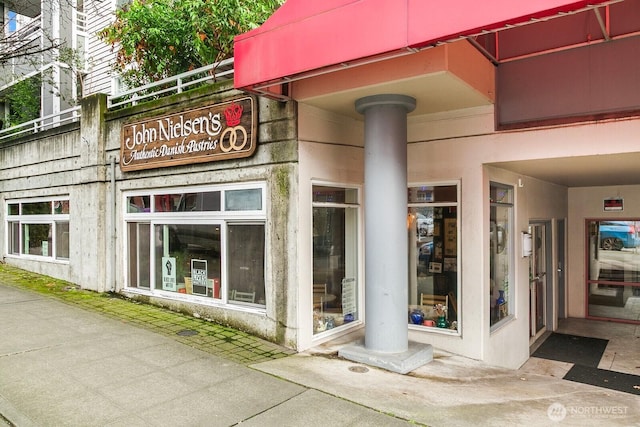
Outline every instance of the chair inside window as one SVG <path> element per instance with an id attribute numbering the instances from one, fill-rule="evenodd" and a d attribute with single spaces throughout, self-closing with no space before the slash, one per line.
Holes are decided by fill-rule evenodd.
<path id="1" fill-rule="evenodd" d="M 231 300 L 239 302 L 254 303 L 255 303 L 255 292 L 244 292 L 235 290 L 231 290 Z"/>
<path id="2" fill-rule="evenodd" d="M 439 295 L 427 294 L 421 293 L 421 305 L 426 306 L 430 306 L 430 307 L 434 306 L 438 304 L 442 304 L 445 309 L 447 314 L 448 308 L 449 295 Z"/>
<path id="3" fill-rule="evenodd" d="M 451 302 L 454 313 L 457 315 L 457 301 L 456 297 L 453 292 L 449 292 L 448 297 Z"/>
<path id="4" fill-rule="evenodd" d="M 324 308 L 324 304 L 327 300 L 327 288 L 326 284 L 313 284 L 313 308 Z"/>

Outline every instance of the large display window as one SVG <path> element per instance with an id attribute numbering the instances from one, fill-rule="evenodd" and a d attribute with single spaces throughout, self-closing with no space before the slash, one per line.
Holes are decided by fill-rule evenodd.
<path id="1" fill-rule="evenodd" d="M 358 281 L 358 229 L 359 207 L 358 190 L 354 188 L 347 188 L 324 185 L 313 185 L 313 280 L 312 284 L 313 306 L 313 334 L 320 334 L 333 329 L 345 327 L 350 323 L 360 319 Z"/>
<path id="2" fill-rule="evenodd" d="M 411 326 L 433 331 L 458 331 L 460 325 L 459 284 L 460 258 L 459 253 L 458 186 L 456 182 L 450 184 L 411 186 L 408 192 L 409 273 L 409 282 L 408 321 Z"/>
<path id="3" fill-rule="evenodd" d="M 514 192 L 512 186 L 490 182 L 490 222 L 489 226 L 490 280 L 489 300 L 490 300 L 489 317 L 491 326 L 496 325 L 508 318 L 512 317 L 515 298 L 509 284 L 513 282 L 511 278 L 513 261 L 513 212 Z"/>
<path id="4" fill-rule="evenodd" d="M 167 293 L 183 294 L 188 298 L 197 298 L 224 303 L 260 308 L 266 305 L 265 280 L 265 186 L 261 183 L 155 191 L 126 194 L 127 250 L 127 287 Z"/>
<path id="5" fill-rule="evenodd" d="M 589 269 L 587 277 L 587 309 L 588 317 L 602 319 L 622 321 L 640 324 L 640 218 L 617 219 L 591 219 L 586 222 L 588 249 Z"/>
<path id="6" fill-rule="evenodd" d="M 57 197 L 45 199 L 8 200 L 6 204 L 7 220 L 7 228 L 6 251 L 9 256 L 42 258 L 67 261 L 69 257 L 69 197 Z"/>

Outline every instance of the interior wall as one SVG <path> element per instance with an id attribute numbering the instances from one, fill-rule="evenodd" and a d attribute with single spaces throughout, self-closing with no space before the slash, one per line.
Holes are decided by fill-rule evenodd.
<path id="1" fill-rule="evenodd" d="M 625 186 L 611 186 L 570 188 L 568 192 L 569 198 L 569 215 L 567 235 L 568 239 L 567 277 L 568 293 L 568 317 L 586 317 L 585 301 L 586 295 L 586 240 L 585 219 L 624 219 L 640 217 L 640 185 L 627 185 Z M 603 200 L 612 197 L 624 199 L 624 210 L 620 212 L 605 212 L 603 208 Z"/>

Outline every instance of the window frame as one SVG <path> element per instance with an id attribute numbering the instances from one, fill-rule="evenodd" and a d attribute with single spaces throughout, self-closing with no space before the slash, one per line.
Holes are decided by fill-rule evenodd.
<path id="1" fill-rule="evenodd" d="M 507 263 L 508 272 L 503 275 L 503 286 L 508 287 L 505 290 L 507 309 L 508 311 L 506 316 L 492 323 L 492 309 L 491 305 L 494 295 L 490 293 L 489 306 L 489 321 L 490 333 L 493 333 L 516 318 L 515 314 L 517 297 L 517 291 L 514 279 L 516 265 L 515 264 L 515 240 L 514 236 L 515 224 L 515 199 L 516 195 L 515 186 L 501 182 L 489 180 L 489 192 L 490 196 L 489 205 L 489 266 L 488 270 L 489 276 L 489 284 L 493 280 L 492 271 L 494 271 L 494 266 L 492 266 L 491 239 L 491 227 L 492 223 L 491 210 L 493 207 L 508 209 L 508 228 L 502 232 L 506 232 L 507 246 L 509 250 L 505 258 Z M 492 190 L 494 187 L 504 189 L 509 191 L 509 200 L 505 201 L 491 199 Z M 496 236 L 499 231 L 496 225 Z M 494 285 L 499 289 L 499 283 Z M 509 287 L 509 283 L 513 284 Z"/>
<path id="2" fill-rule="evenodd" d="M 58 246 L 58 234 L 57 230 L 58 224 L 66 223 L 70 231 L 70 213 L 55 213 L 55 202 L 66 202 L 68 207 L 70 202 L 70 198 L 67 194 L 62 196 L 42 197 L 11 199 L 7 199 L 4 204 L 5 220 L 5 253 L 6 257 L 69 264 L 69 257 L 60 257 L 57 252 Z M 48 247 L 48 255 L 41 255 L 25 253 L 24 230 L 24 226 L 33 225 L 44 225 L 50 225 L 51 244 Z M 50 213 L 42 214 L 23 214 L 23 204 L 46 203 L 50 205 Z M 13 253 L 11 239 L 14 233 L 12 229 L 14 224 L 18 224 L 18 251 Z M 18 205 L 18 214 L 10 214 L 10 205 Z M 67 247 L 70 247 L 70 241 L 67 241 Z"/>
<path id="3" fill-rule="evenodd" d="M 142 190 L 122 191 L 122 211 L 125 234 L 123 266 L 125 273 L 124 289 L 128 292 L 154 295 L 202 304 L 262 313 L 266 312 L 267 287 L 269 271 L 267 256 L 268 250 L 268 194 L 266 182 L 262 181 L 200 186 L 186 186 L 167 188 L 157 188 Z M 157 287 L 155 246 L 154 239 L 155 227 L 164 225 L 208 225 L 220 227 L 220 298 L 174 292 Z M 254 304 L 234 302 L 229 298 L 228 267 L 228 225 L 261 225 L 264 229 L 264 268 L 263 283 L 265 295 L 264 304 Z M 129 228 L 131 224 L 148 224 L 150 234 L 149 261 L 150 265 L 149 280 L 149 287 L 131 286 L 129 273 L 131 254 Z M 156 211 L 156 196 L 178 194 L 204 193 L 220 191 L 220 209 L 204 211 Z M 261 195 L 261 205 L 259 209 L 237 210 L 225 210 L 225 193 L 237 190 L 259 190 Z M 143 212 L 128 212 L 129 197 L 149 196 L 150 210 Z M 136 264 L 136 274 L 140 274 L 139 262 Z"/>
<path id="4" fill-rule="evenodd" d="M 363 238 L 364 233 L 363 204 L 363 193 L 361 185 L 321 180 L 311 180 L 309 189 L 311 204 L 309 221 L 311 234 L 310 245 L 310 270 L 307 290 L 300 293 L 303 295 L 308 294 L 309 304 L 310 309 L 308 315 L 311 319 L 311 342 L 321 342 L 345 331 L 362 325 L 365 320 L 364 289 Z M 314 240 L 313 236 L 314 224 L 313 213 L 315 208 L 336 208 L 345 209 L 345 215 L 349 209 L 354 212 L 355 222 L 355 240 L 353 244 L 355 251 L 355 265 L 353 269 L 356 276 L 356 311 L 359 315 L 353 320 L 323 331 L 315 331 L 313 302 L 314 266 Z M 330 188 L 355 191 L 355 201 L 314 201 L 314 187 L 326 187 Z"/>
<path id="5" fill-rule="evenodd" d="M 424 181 L 408 183 L 407 189 L 408 193 L 412 188 L 423 187 L 437 187 L 456 186 L 456 202 L 449 201 L 445 202 L 429 201 L 412 202 L 408 199 L 407 209 L 425 207 L 435 208 L 456 207 L 456 236 L 457 240 L 456 251 L 456 296 L 457 324 L 456 329 L 433 327 L 421 325 L 413 324 L 408 319 L 408 326 L 409 330 L 454 336 L 462 336 L 463 314 L 461 310 L 462 306 L 462 277 L 461 273 L 462 267 L 461 250 L 462 246 L 461 241 L 461 180 L 446 180 L 442 181 Z M 408 314 L 411 311 L 409 301 L 407 301 Z M 409 274 L 415 274 L 415 272 L 409 271 Z"/>

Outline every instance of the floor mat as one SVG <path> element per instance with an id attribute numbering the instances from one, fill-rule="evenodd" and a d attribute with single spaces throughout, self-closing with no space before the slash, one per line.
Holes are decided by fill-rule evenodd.
<path id="1" fill-rule="evenodd" d="M 564 377 L 564 379 L 572 381 L 601 387 L 633 394 L 640 395 L 640 376 L 595 368 L 576 364 L 570 369 Z"/>
<path id="2" fill-rule="evenodd" d="M 590 367 L 597 368 L 609 340 L 556 333 L 552 333 L 531 356 L 535 357 L 565 362 Z"/>

